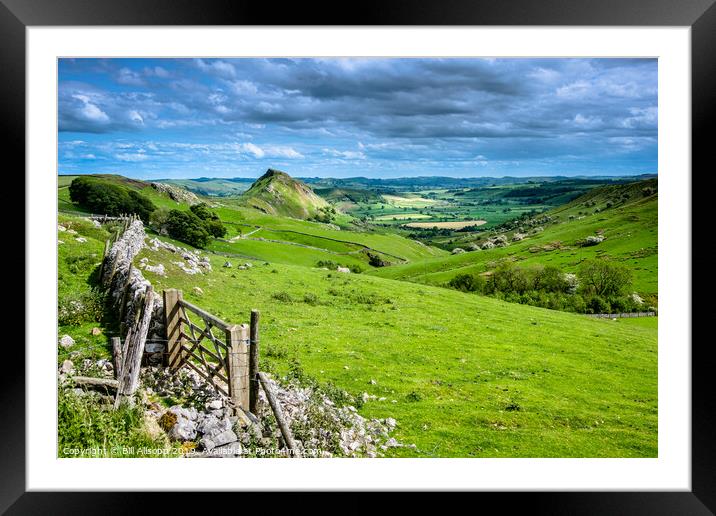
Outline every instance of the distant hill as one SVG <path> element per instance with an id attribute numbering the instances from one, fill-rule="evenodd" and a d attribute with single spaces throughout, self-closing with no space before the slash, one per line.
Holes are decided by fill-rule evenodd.
<path id="1" fill-rule="evenodd" d="M 200 177 L 202 178 L 182 179 L 161 179 L 155 180 L 155 182 L 173 185 L 180 186 L 198 195 L 214 197 L 235 197 L 244 193 L 253 183 L 253 179 L 249 178 L 214 178 Z"/>
<path id="2" fill-rule="evenodd" d="M 343 203 L 347 202 L 351 203 L 370 202 L 381 202 L 382 198 L 379 194 L 372 190 L 348 188 L 328 187 L 330 188 L 315 188 L 314 192 L 325 199 L 332 202 L 339 203 Z"/>
<path id="3" fill-rule="evenodd" d="M 242 204 L 259 210 L 267 214 L 285 216 L 302 219 L 309 219 L 318 216 L 321 209 L 330 207 L 329 203 L 318 195 L 309 187 L 301 181 L 293 178 L 287 173 L 273 169 L 268 169 L 266 173 L 255 181 L 247 191 L 241 197 Z"/>

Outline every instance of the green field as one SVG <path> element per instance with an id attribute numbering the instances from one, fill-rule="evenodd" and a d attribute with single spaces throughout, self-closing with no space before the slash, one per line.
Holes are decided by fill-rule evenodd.
<path id="1" fill-rule="evenodd" d="M 367 402 L 359 411 L 366 417 L 395 417 L 398 421 L 397 439 L 417 445 L 417 451 L 399 449 L 391 453 L 427 457 L 649 457 L 657 456 L 657 361 L 656 328 L 620 321 L 602 320 L 514 304 L 448 290 L 363 275 L 348 275 L 288 265 L 255 263 L 250 270 L 223 269 L 223 258 L 212 257 L 214 272 L 200 277 L 188 276 L 170 264 L 170 255 L 145 249 L 141 256 L 168 266 L 168 278 L 146 275 L 157 289 L 182 288 L 187 299 L 234 323 L 246 322 L 251 308 L 262 311 L 262 359 L 269 368 L 286 373 L 292 360 L 298 360 L 305 371 L 320 381 L 329 381 L 358 396 L 365 392 L 387 400 Z M 191 291 L 197 285 L 206 293 L 200 297 Z"/>
<path id="2" fill-rule="evenodd" d="M 180 288 L 186 299 L 232 323 L 247 323 L 251 308 L 261 310 L 261 369 L 282 375 L 298 368 L 321 383 L 331 383 L 359 398 L 365 393 L 385 400 L 369 400 L 357 409 L 362 416 L 397 419 L 396 439 L 417 448 L 390 448 L 387 456 L 442 457 L 658 457 L 657 317 L 608 320 L 511 303 L 442 287 L 449 279 L 462 272 L 485 273 L 502 260 L 555 265 L 572 272 L 584 258 L 609 256 L 633 270 L 635 291 L 657 296 L 657 182 L 607 186 L 581 184 L 539 186 L 496 181 L 481 188 L 477 182 L 459 189 L 453 182 L 442 188 L 420 178 L 421 184 L 392 183 L 392 210 L 421 210 L 405 204 L 436 200 L 430 206 L 447 208 L 459 198 L 474 198 L 457 207 L 465 214 L 494 208 L 506 218 L 494 217 L 487 231 L 455 232 L 435 239 L 442 249 L 405 237 L 406 232 L 392 226 L 357 222 L 352 213 L 339 215 L 332 224 L 268 214 L 245 206 L 240 198 L 222 197 L 214 209 L 229 230 L 224 240 L 214 239 L 207 248 L 214 270 L 202 275 L 188 275 L 172 263 L 177 257 L 165 250 L 143 249 L 138 257 L 166 266 L 166 278 L 144 272 L 156 290 Z M 78 231 L 78 235 L 59 234 L 59 303 L 90 293 L 108 231 L 76 216 L 60 214 L 60 222 Z M 517 229 L 508 229 L 510 218 L 535 206 L 551 206 L 543 230 L 505 247 L 451 255 L 448 249 L 482 243 L 498 229 L 511 238 Z M 91 326 L 103 324 L 100 320 L 61 325 L 57 335 L 69 334 L 88 347 L 93 357 L 108 357 L 108 336 L 89 336 Z M 332 183 L 321 187 L 356 207 L 377 206 L 374 192 L 361 197 L 360 185 L 348 184 L 339 192 Z M 147 185 L 115 177 L 106 179 L 138 189 L 160 207 L 187 209 Z M 317 262 L 327 260 L 365 270 L 360 275 L 317 269 Z M 61 178 L 58 193 L 60 210 L 80 210 L 69 201 L 68 178 Z M 593 247 L 580 247 L 580 240 L 598 233 L 606 239 Z M 515 211 L 505 212 L 503 204 L 470 206 L 489 199 L 515 203 Z M 392 263 L 378 268 L 368 265 L 368 251 Z M 525 198 L 536 195 L 546 203 L 526 205 Z M 247 261 L 254 265 L 245 271 L 236 268 Z M 653 185 L 654 193 L 643 194 L 644 185 Z M 574 198 L 575 189 L 583 189 L 582 197 Z M 82 234 L 88 242 L 73 240 Z M 227 259 L 234 267 L 222 267 Z"/>
<path id="3" fill-rule="evenodd" d="M 566 205 L 545 214 L 557 217 L 557 221 L 543 226 L 543 231 L 502 248 L 474 251 L 376 270 L 371 273 L 383 277 L 436 285 L 443 285 L 458 273 L 482 273 L 490 269 L 500 260 L 510 260 L 525 264 L 543 264 L 558 265 L 566 271 L 574 271 L 584 259 L 602 256 L 608 256 L 629 266 L 634 274 L 634 287 L 639 293 L 656 294 L 658 289 L 657 272 L 658 199 L 656 194 L 644 198 L 641 192 L 643 185 L 638 183 L 632 186 L 627 185 L 616 187 L 619 193 L 631 195 L 626 201 L 606 209 L 607 199 L 615 196 L 608 190 L 596 190 Z M 606 239 L 598 245 L 590 247 L 579 247 L 578 241 L 601 231 Z M 456 246 L 466 246 L 470 243 L 484 241 L 485 236 L 466 235 L 464 240 L 455 242 Z M 585 208 L 585 202 L 596 202 L 595 207 Z M 605 210 L 594 214 L 594 209 L 600 206 Z"/>

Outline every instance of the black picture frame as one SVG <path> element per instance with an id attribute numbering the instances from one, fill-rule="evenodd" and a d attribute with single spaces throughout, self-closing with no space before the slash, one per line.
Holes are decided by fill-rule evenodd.
<path id="1" fill-rule="evenodd" d="M 513 0 L 500 2 L 477 0 L 447 0 L 414 2 L 395 0 L 363 0 L 352 7 L 335 3 L 327 6 L 320 2 L 275 4 L 237 0 L 0 0 L 0 118 L 6 127 L 2 144 L 5 158 L 14 157 L 18 168 L 25 164 L 25 29 L 29 26 L 98 25 L 371 25 L 630 26 L 687 26 L 691 28 L 692 58 L 692 169 L 691 173 L 693 206 L 698 205 L 695 196 L 705 195 L 692 185 L 698 176 L 700 185 L 709 172 L 711 143 L 707 129 L 713 118 L 716 101 L 716 51 L 716 6 L 713 0 Z M 711 436 L 716 414 L 711 377 L 714 361 L 709 354 L 710 338 L 681 343 L 692 347 L 692 488 L 691 492 L 628 492 L 486 493 L 481 495 L 502 503 L 501 497 L 529 508 L 530 512 L 556 514 L 713 514 L 716 510 L 715 439 Z M 145 503 L 149 493 L 130 497 L 123 493 L 25 493 L 25 415 L 24 348 L 15 345 L 6 347 L 4 362 L 11 361 L 13 374 L 0 374 L 2 385 L 0 459 L 0 510 L 9 514 L 104 513 L 129 513 L 132 505 Z M 704 269 L 709 255 L 695 255 L 692 248 L 692 271 Z M 692 216 L 692 235 L 700 234 L 706 219 Z M 162 510 L 184 503 L 185 498 L 176 496 Z M 699 321 L 692 315 L 694 335 Z M 27 195 L 24 185 L 17 187 Z"/>

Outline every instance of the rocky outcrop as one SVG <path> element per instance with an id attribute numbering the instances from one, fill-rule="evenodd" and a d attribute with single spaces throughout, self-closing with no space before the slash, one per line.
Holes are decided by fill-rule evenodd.
<path id="1" fill-rule="evenodd" d="M 149 397 L 155 395 L 181 400 L 181 404 L 163 410 L 157 403 L 147 402 L 147 416 L 156 419 L 172 441 L 193 441 L 197 447 L 188 457 L 219 457 L 264 456 L 267 450 L 280 450 L 284 445 L 280 431 L 276 428 L 274 416 L 264 392 L 260 389 L 257 414 L 249 416 L 242 411 L 235 413 L 231 400 L 216 390 L 194 371 L 185 369 L 173 372 L 163 368 L 148 367 L 142 371 L 142 382 Z M 371 419 L 362 417 L 353 406 L 337 406 L 327 397 L 314 389 L 293 384 L 285 384 L 269 379 L 284 416 L 294 435 L 294 439 L 305 457 L 317 456 L 378 457 L 389 448 L 406 446 L 390 436 L 398 424 L 393 418 Z"/>
<path id="2" fill-rule="evenodd" d="M 151 185 L 154 189 L 166 195 L 176 202 L 182 202 L 191 205 L 200 203 L 199 198 L 193 193 L 185 189 L 171 185 L 163 183 L 152 182 Z"/>

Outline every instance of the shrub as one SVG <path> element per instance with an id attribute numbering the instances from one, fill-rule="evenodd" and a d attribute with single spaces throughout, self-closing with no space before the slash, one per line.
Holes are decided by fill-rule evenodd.
<path id="1" fill-rule="evenodd" d="M 611 306 L 607 300 L 600 296 L 596 295 L 590 297 L 585 300 L 588 313 L 611 313 Z"/>
<path id="2" fill-rule="evenodd" d="M 458 274 L 447 283 L 449 287 L 465 292 L 480 292 L 484 291 L 485 283 L 485 279 L 481 276 L 469 274 Z"/>
<path id="3" fill-rule="evenodd" d="M 373 266 L 374 267 L 383 267 L 389 265 L 388 263 L 383 260 L 377 255 L 369 252 L 368 255 L 369 261 L 369 265 Z"/>
<path id="4" fill-rule="evenodd" d="M 170 210 L 166 208 L 159 208 L 153 211 L 149 219 L 149 223 L 150 227 L 156 231 L 161 234 L 168 234 L 168 222 Z"/>
<path id="5" fill-rule="evenodd" d="M 335 262 L 331 260 L 319 260 L 316 264 L 317 269 L 318 268 L 326 268 L 330 270 L 335 270 L 337 269 L 339 265 Z"/>
<path id="6" fill-rule="evenodd" d="M 288 303 L 293 303 L 293 299 L 291 295 L 284 291 L 272 293 L 271 298 L 281 302 Z"/>
<path id="7" fill-rule="evenodd" d="M 313 293 L 308 293 L 304 295 L 303 300 L 304 303 L 314 306 L 315 306 L 321 303 L 317 296 Z"/>
<path id="8" fill-rule="evenodd" d="M 417 402 L 422 400 L 422 395 L 419 393 L 415 391 L 411 391 L 410 393 L 406 395 L 406 400 L 409 402 Z"/>

